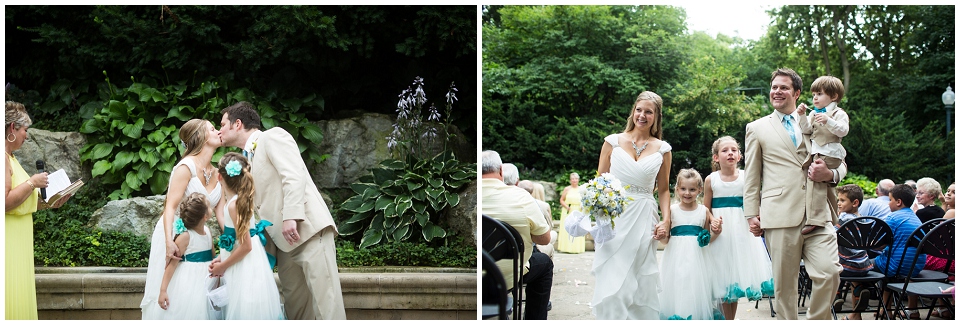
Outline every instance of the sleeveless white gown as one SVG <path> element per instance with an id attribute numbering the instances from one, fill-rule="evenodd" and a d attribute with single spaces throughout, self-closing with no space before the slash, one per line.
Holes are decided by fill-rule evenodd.
<path id="1" fill-rule="evenodd" d="M 227 288 L 228 304 L 223 308 L 225 320 L 276 320 L 285 318 L 282 308 L 279 291 L 275 278 L 262 243 L 259 236 L 251 236 L 248 230 L 245 240 L 251 241 L 252 249 L 241 260 L 231 266 L 225 271 L 222 279 Z M 224 234 L 237 234 L 227 206 L 238 198 L 235 194 L 223 208 L 224 218 Z M 220 247 L 220 260 L 225 261 L 230 257 L 231 252 Z M 250 228 L 254 227 L 258 220 L 254 219 L 250 221 Z M 234 247 L 238 246 L 239 242 L 235 240 Z"/>
<path id="2" fill-rule="evenodd" d="M 722 313 L 715 308 L 715 300 L 712 296 L 710 282 L 712 270 L 708 269 L 705 254 L 707 247 L 700 247 L 698 235 L 704 230 L 703 226 L 706 219 L 706 207 L 698 204 L 696 209 L 692 211 L 686 211 L 680 208 L 680 204 L 672 204 L 671 209 L 671 237 L 663 252 L 660 268 L 663 289 L 660 295 L 661 313 L 660 318 L 665 320 L 676 319 L 708 320 L 723 319 Z"/>
<path id="3" fill-rule="evenodd" d="M 151 319 L 161 319 L 163 310 L 159 306 L 157 301 L 165 267 L 166 247 L 165 237 L 163 233 L 162 215 L 158 220 L 151 238 L 151 249 L 148 264 L 147 274 L 143 298 L 140 304 L 142 315 L 142 319 L 146 320 Z M 221 197 L 221 186 L 219 182 L 209 194 L 198 176 L 195 163 L 192 158 L 183 158 L 172 170 L 176 170 L 180 165 L 186 165 L 191 173 L 191 177 L 185 190 L 184 197 L 195 192 L 205 194 L 211 207 L 215 207 Z M 177 211 L 175 212 L 174 221 L 180 218 Z M 171 171 L 171 179 L 173 174 Z"/>
<path id="4" fill-rule="evenodd" d="M 179 263 L 168 285 L 167 292 L 169 299 L 169 306 L 167 310 L 161 310 L 161 319 L 203 320 L 216 319 L 216 315 L 206 293 L 217 285 L 217 279 L 209 277 L 208 267 L 212 259 L 212 241 L 209 229 L 205 226 L 205 234 L 201 235 L 190 229 L 186 231 L 190 237 L 190 241 L 184 252 L 184 260 Z"/>
<path id="5" fill-rule="evenodd" d="M 632 200 L 626 206 L 622 214 L 616 220 L 616 236 L 596 250 L 592 273 L 596 279 L 595 293 L 592 302 L 593 312 L 597 319 L 659 319 L 660 302 L 658 296 L 660 289 L 660 280 L 656 254 L 657 243 L 653 238 L 653 228 L 660 220 L 657 203 L 654 199 L 653 192 L 657 174 L 663 161 L 663 155 L 671 150 L 671 146 L 664 141 L 657 153 L 644 157 L 638 161 L 633 160 L 632 155 L 620 148 L 616 134 L 604 138 L 612 147 L 610 172 L 620 180 L 623 185 L 630 185 L 626 193 Z"/>

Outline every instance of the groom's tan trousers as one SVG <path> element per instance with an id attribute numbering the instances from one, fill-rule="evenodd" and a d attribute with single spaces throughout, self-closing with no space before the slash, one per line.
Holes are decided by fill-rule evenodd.
<path id="1" fill-rule="evenodd" d="M 327 227 L 290 252 L 276 251 L 278 270 L 284 301 L 284 308 L 288 319 L 297 320 L 311 320 L 315 319 L 332 320 L 346 320 L 335 252 L 333 228 Z"/>
<path id="2" fill-rule="evenodd" d="M 776 314 L 778 319 L 798 320 L 798 277 L 802 258 L 807 272 L 812 281 L 811 296 L 807 304 L 810 309 L 806 317 L 810 320 L 824 320 L 832 318 L 831 309 L 839 283 L 839 274 L 842 268 L 839 262 L 836 234 L 833 224 L 828 222 L 806 235 L 800 234 L 805 222 L 795 227 L 764 229 L 765 241 L 770 253 L 775 284 Z"/>

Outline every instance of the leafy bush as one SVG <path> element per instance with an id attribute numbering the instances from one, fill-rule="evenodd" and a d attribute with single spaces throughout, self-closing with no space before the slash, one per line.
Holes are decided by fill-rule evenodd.
<path id="1" fill-rule="evenodd" d="M 459 197 L 454 190 L 474 180 L 476 167 L 473 163 L 459 163 L 449 154 L 441 154 L 429 159 L 420 160 L 411 156 L 406 164 L 397 160 L 388 159 L 380 163 L 378 168 L 371 169 L 371 174 L 361 177 L 357 183 L 351 184 L 351 188 L 357 193 L 342 204 L 340 208 L 356 214 L 341 224 L 339 228 L 341 234 L 350 235 L 365 229 L 359 248 L 366 248 L 382 242 L 400 242 L 408 239 L 417 232 L 427 241 L 446 236 L 446 231 L 436 224 L 446 206 L 452 207 L 459 204 Z"/>
<path id="2" fill-rule="evenodd" d="M 107 231 L 87 226 L 92 213 L 107 203 L 107 192 L 99 183 L 95 182 L 86 185 L 61 208 L 53 210 L 42 210 L 34 213 L 34 243 L 35 265 L 50 266 L 104 266 L 127 267 L 146 267 L 149 256 L 150 243 L 146 237 L 123 232 Z"/>
<path id="3" fill-rule="evenodd" d="M 877 183 L 870 180 L 865 176 L 853 173 L 848 173 L 841 181 L 837 186 L 852 184 L 858 185 L 862 190 L 864 195 L 864 199 L 872 198 L 876 197 L 875 191 L 877 187 Z"/>
<path id="4" fill-rule="evenodd" d="M 252 92 L 244 88 L 228 92 L 226 79 L 206 81 L 195 87 L 184 81 L 162 86 L 156 86 L 156 81 L 148 78 L 139 82 L 134 80 L 130 86 L 125 88 L 115 87 L 107 77 L 102 102 L 97 105 L 84 105 L 80 115 L 92 115 L 82 126 L 79 131 L 88 135 L 88 144 L 81 149 L 81 160 L 93 162 L 92 176 L 101 179 L 105 185 L 120 187 L 108 195 L 112 199 L 128 198 L 133 195 L 160 194 L 165 192 L 172 167 L 179 159 L 179 128 L 184 122 L 193 118 L 206 119 L 217 125 L 221 117 L 220 111 L 232 103 L 244 100 L 253 102 L 258 108 L 264 130 L 278 125 L 289 131 L 298 141 L 300 151 L 308 161 L 321 162 L 326 157 L 320 154 L 318 148 L 307 144 L 321 142 L 322 136 L 319 127 L 309 122 L 299 111 L 301 107 L 322 106 L 322 100 L 313 95 L 303 99 L 294 98 L 280 99 L 270 96 L 259 102 Z M 271 99 L 282 103 L 278 110 L 270 104 Z M 212 159 L 217 160 L 226 149 L 219 149 Z"/>
<path id="5" fill-rule="evenodd" d="M 379 245 L 375 247 L 366 249 L 360 249 L 354 244 L 348 241 L 338 241 L 337 250 L 338 266 L 343 267 L 376 266 L 416 266 L 439 267 L 476 267 L 476 245 L 472 243 L 464 243 L 460 238 L 454 242 L 440 246 L 423 243 L 397 242 Z"/>

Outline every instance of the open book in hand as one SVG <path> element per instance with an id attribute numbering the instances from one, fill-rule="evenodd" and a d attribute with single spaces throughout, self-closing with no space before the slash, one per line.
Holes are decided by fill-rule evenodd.
<path id="1" fill-rule="evenodd" d="M 42 202 L 48 205 L 56 202 L 65 196 L 74 194 L 84 185 L 83 181 L 79 179 L 76 181 L 71 183 L 67 175 L 63 169 L 60 169 L 55 172 L 48 175 L 48 186 L 46 189 L 47 198 Z"/>

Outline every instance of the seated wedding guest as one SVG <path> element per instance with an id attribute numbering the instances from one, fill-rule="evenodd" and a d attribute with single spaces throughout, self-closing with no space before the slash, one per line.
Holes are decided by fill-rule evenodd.
<path id="1" fill-rule="evenodd" d="M 548 203 L 540 199 L 537 199 L 534 195 L 534 199 L 538 204 L 546 222 L 551 229 L 553 229 L 553 225 L 550 207 Z M 554 246 L 556 239 L 555 231 L 551 230 L 551 243 L 546 245 L 534 245 L 541 252 L 545 254 L 552 259 L 555 251 Z M 523 180 L 518 182 L 517 186 L 525 190 L 533 195 L 535 192 L 535 183 L 529 180 Z"/>
<path id="2" fill-rule="evenodd" d="M 888 277 L 905 277 L 911 269 L 910 265 L 900 265 L 913 260 L 917 253 L 916 247 L 907 247 L 908 240 L 911 235 L 922 223 L 916 215 L 910 208 L 916 195 L 911 186 L 905 184 L 901 184 L 893 187 L 889 194 L 891 214 L 884 220 L 894 232 L 894 241 L 891 246 L 886 247 L 883 253 L 874 259 L 874 271 L 882 273 Z M 912 276 L 916 276 L 924 266 L 926 259 L 925 253 L 917 257 L 917 264 L 912 268 L 914 271 Z M 884 291 L 883 298 L 886 304 L 883 309 L 890 311 L 890 291 Z M 916 308 L 918 301 L 918 296 L 908 296 L 908 308 Z M 919 319 L 919 314 L 916 310 L 909 314 L 910 319 Z M 894 316 L 888 314 L 889 319 Z M 905 255 L 900 253 L 906 251 Z"/>
<path id="3" fill-rule="evenodd" d="M 519 175 L 518 168 L 514 164 L 510 163 L 505 163 L 501 166 L 503 173 L 503 181 L 505 185 L 512 186 L 516 186 L 519 181 Z"/>
<path id="4" fill-rule="evenodd" d="M 866 250 L 852 249 L 844 247 L 838 247 L 839 260 L 843 269 L 840 276 L 863 277 L 874 267 Z M 836 188 L 838 200 L 839 219 L 840 223 L 836 225 L 839 229 L 839 225 L 859 217 L 858 207 L 863 199 L 862 189 L 856 184 L 847 184 Z M 867 309 L 871 290 L 857 282 L 852 282 L 850 287 L 852 294 L 854 312 L 842 318 L 846 320 L 861 320 L 860 312 Z M 834 310 L 840 310 L 844 302 L 842 294 L 839 290 L 834 303 Z M 841 283 L 841 289 L 845 286 Z"/>
<path id="5" fill-rule="evenodd" d="M 955 183 L 951 183 L 946 192 L 941 198 L 943 203 L 943 208 L 945 211 L 943 218 L 951 219 L 955 217 Z M 948 259 L 939 258 L 928 254 L 924 269 L 939 271 L 943 271 Z M 939 317 L 945 319 L 953 319 L 953 313 L 948 309 L 940 307 L 933 311 L 931 315 L 935 317 Z M 949 282 L 955 282 L 955 259 L 951 259 L 949 267 L 947 270 Z"/>
<path id="6" fill-rule="evenodd" d="M 926 177 L 917 181 L 916 199 L 916 203 L 923 207 L 915 210 L 916 216 L 920 219 L 921 223 L 926 222 L 933 219 L 942 218 L 945 213 L 944 209 L 935 204 L 935 200 L 942 196 L 942 189 L 939 183 L 934 179 Z"/>
<path id="7" fill-rule="evenodd" d="M 893 187 L 895 185 L 893 181 L 889 179 L 882 179 L 877 185 L 875 191 L 876 197 L 871 199 L 864 200 L 858 209 L 860 216 L 871 216 L 883 219 L 890 213 L 889 200 L 889 192 Z"/>
<path id="8" fill-rule="evenodd" d="M 506 185 L 503 181 L 502 161 L 497 151 L 487 150 L 482 152 L 481 213 L 514 227 L 522 238 L 524 247 L 533 247 L 532 243 L 546 245 L 550 243 L 550 228 L 546 222 L 539 207 L 531 195 L 519 187 Z M 552 285 L 554 263 L 547 255 L 532 249 L 525 249 L 522 258 L 524 262 L 522 281 L 526 285 L 524 319 L 533 320 L 546 320 Z M 512 262 L 507 259 L 496 262 L 505 279 L 513 279 Z M 511 289 L 514 285 L 508 280 L 507 289 Z"/>

